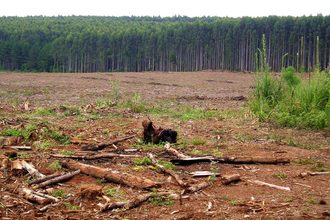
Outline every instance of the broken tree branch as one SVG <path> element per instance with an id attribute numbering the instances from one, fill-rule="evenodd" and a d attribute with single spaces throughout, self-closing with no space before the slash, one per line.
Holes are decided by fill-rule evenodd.
<path id="1" fill-rule="evenodd" d="M 291 161 L 287 158 L 283 158 L 265 157 L 215 157 L 211 156 L 197 157 L 191 157 L 181 153 L 175 149 L 171 147 L 169 143 L 166 143 L 164 147 L 165 151 L 177 157 L 179 159 L 175 159 L 171 160 L 172 163 L 176 165 L 189 165 L 194 163 L 207 162 L 212 162 L 212 161 L 220 163 L 242 164 L 259 164 L 257 163 L 264 164 L 281 164 L 288 163 Z"/>
<path id="2" fill-rule="evenodd" d="M 31 190 L 27 188 L 21 188 L 20 192 L 23 196 L 23 197 L 29 201 L 35 202 L 39 204 L 47 204 L 51 202 L 52 201 L 48 198 L 38 195 L 35 194 L 35 191 Z"/>
<path id="3" fill-rule="evenodd" d="M 300 173 L 299 176 L 301 177 L 305 177 L 309 175 L 314 176 L 319 175 L 323 175 L 330 174 L 330 172 L 302 172 L 304 173 Z"/>
<path id="4" fill-rule="evenodd" d="M 133 208 L 141 204 L 146 201 L 150 198 L 157 196 L 172 196 L 176 198 L 178 197 L 177 195 L 170 192 L 160 192 L 156 193 L 149 193 L 140 195 L 133 199 L 127 202 L 118 202 L 110 203 L 108 202 L 100 207 L 100 211 L 102 212 L 118 208 L 123 208 L 126 210 Z"/>
<path id="5" fill-rule="evenodd" d="M 181 159 L 190 158 L 190 156 L 185 155 L 179 152 L 175 149 L 170 146 L 170 143 L 166 143 L 164 147 L 165 151 Z"/>
<path id="6" fill-rule="evenodd" d="M 41 183 L 50 179 L 52 179 L 61 175 L 62 174 L 57 173 L 53 173 L 55 174 L 48 175 L 41 178 L 36 179 L 30 182 L 29 185 L 31 185 Z"/>
<path id="7" fill-rule="evenodd" d="M 258 185 L 272 187 L 270 188 L 274 188 L 287 191 L 291 191 L 292 190 L 288 187 L 285 187 L 272 184 L 257 180 L 252 180 L 254 181 L 248 180 L 248 182 L 254 183 Z"/>
<path id="8" fill-rule="evenodd" d="M 16 161 L 12 161 L 12 169 L 24 169 L 34 178 L 43 178 L 45 175 L 39 172 L 33 165 L 28 163 L 24 160 L 14 160 Z"/>
<path id="9" fill-rule="evenodd" d="M 155 158 L 153 154 L 149 153 L 148 155 L 151 160 L 153 165 L 158 168 L 158 169 L 164 173 L 165 173 L 173 177 L 180 186 L 185 188 L 186 187 L 189 185 L 183 181 L 178 174 L 177 174 L 172 170 L 166 169 L 163 165 L 159 164 L 158 160 Z"/>
<path id="10" fill-rule="evenodd" d="M 74 176 L 80 173 L 80 170 L 79 169 L 77 170 L 76 171 L 64 174 L 65 175 L 58 176 L 52 179 L 50 179 L 41 183 L 40 184 L 35 186 L 34 188 L 38 189 L 39 188 L 43 188 L 49 185 L 57 183 L 66 181 L 73 177 Z"/>
<path id="11" fill-rule="evenodd" d="M 85 164 L 77 162 L 73 160 L 62 161 L 63 166 L 67 167 L 71 169 L 80 169 L 81 173 L 82 173 L 95 177 L 99 178 L 103 178 L 108 181 L 133 187 L 140 188 L 148 188 L 155 187 L 159 185 L 159 183 L 153 181 L 146 178 L 142 178 L 134 175 L 125 173 L 121 173 L 117 171 L 113 171 L 103 168 Z"/>
<path id="12" fill-rule="evenodd" d="M 5 146 L 2 148 L 6 149 L 19 150 L 32 150 L 31 146 Z"/>
<path id="13" fill-rule="evenodd" d="M 123 154 L 107 153 L 99 153 L 101 154 L 87 155 L 69 155 L 53 154 L 50 156 L 57 158 L 66 158 L 82 160 L 90 160 L 106 158 L 123 157 L 139 157 L 139 155 L 127 155 Z"/>
<path id="14" fill-rule="evenodd" d="M 131 139 L 135 137 L 135 135 L 131 135 L 126 137 L 121 138 L 111 141 L 108 143 L 99 144 L 95 145 L 85 145 L 81 147 L 81 150 L 86 151 L 96 151 L 101 150 L 105 148 L 114 144 L 116 144 L 120 142 L 124 142 L 123 141 Z"/>
<path id="15" fill-rule="evenodd" d="M 223 175 L 221 178 L 221 180 L 224 185 L 228 185 L 233 182 L 237 182 L 241 180 L 240 175 L 238 174 L 233 174 L 231 175 Z"/>
<path id="16" fill-rule="evenodd" d="M 207 182 L 203 182 L 201 183 L 195 184 L 184 190 L 182 194 L 193 193 L 208 187 L 209 186 L 213 185 L 212 184 L 212 182 L 210 181 L 205 181 Z"/>

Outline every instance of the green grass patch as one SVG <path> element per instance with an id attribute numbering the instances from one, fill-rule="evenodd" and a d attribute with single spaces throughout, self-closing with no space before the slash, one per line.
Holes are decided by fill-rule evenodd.
<path id="1" fill-rule="evenodd" d="M 52 142 L 48 140 L 44 140 L 46 141 L 37 141 L 33 143 L 33 146 L 40 150 L 48 150 L 56 145 Z"/>
<path id="2" fill-rule="evenodd" d="M 205 145 L 207 142 L 205 139 L 201 138 L 195 138 L 191 140 L 192 145 Z"/>
<path id="3" fill-rule="evenodd" d="M 330 172 L 330 169 L 325 166 L 325 163 L 321 162 L 319 162 L 315 163 L 312 167 L 311 170 L 315 172 Z"/>
<path id="4" fill-rule="evenodd" d="M 133 162 L 134 165 L 139 166 L 145 166 L 152 165 L 152 163 L 151 159 L 147 157 L 143 157 L 143 158 L 134 159 Z"/>
<path id="5" fill-rule="evenodd" d="M 261 121 L 270 121 L 283 126 L 291 127 L 306 128 L 321 129 L 330 127 L 330 74 L 325 72 L 316 72 L 311 75 L 309 79 L 305 79 L 297 74 L 289 67 L 282 72 L 282 77 L 280 78 L 273 77 L 270 73 L 262 73 L 257 76 L 256 87 L 254 94 L 249 104 L 251 111 L 256 114 Z"/>
<path id="6" fill-rule="evenodd" d="M 40 107 L 41 108 L 37 108 L 33 113 L 33 115 L 38 116 L 44 117 L 45 116 L 52 116 L 56 114 L 56 112 L 52 110 Z"/>
<path id="7" fill-rule="evenodd" d="M 155 193 L 153 196 L 148 199 L 148 202 L 153 205 L 158 206 L 169 206 L 174 204 L 173 198 L 172 200 L 171 198 L 164 196 L 160 196 Z"/>
<path id="8" fill-rule="evenodd" d="M 108 187 L 106 188 L 105 188 L 102 190 L 104 195 L 108 196 L 109 197 L 116 197 L 114 198 L 122 197 L 122 193 L 123 194 L 118 188 L 114 188 Z"/>
<path id="9" fill-rule="evenodd" d="M 80 206 L 74 205 L 72 203 L 68 202 L 64 202 L 63 204 L 65 207 L 65 209 L 70 210 L 80 210 Z"/>
<path id="10" fill-rule="evenodd" d="M 275 174 L 271 175 L 275 178 L 282 179 L 284 179 L 288 177 L 287 174 L 279 173 L 277 174 Z"/>
<path id="11" fill-rule="evenodd" d="M 59 198 L 66 198 L 69 196 L 62 190 L 56 190 L 51 193 L 52 195 L 53 196 Z"/>
<path id="12" fill-rule="evenodd" d="M 48 167 L 52 170 L 57 171 L 62 169 L 62 168 L 61 164 L 59 160 L 56 160 L 52 162 Z"/>
<path id="13" fill-rule="evenodd" d="M 60 150 L 59 152 L 61 155 L 70 156 L 74 155 L 76 153 L 74 151 L 68 150 Z"/>
<path id="14" fill-rule="evenodd" d="M 159 160 L 158 163 L 163 166 L 164 166 L 165 169 L 174 170 L 176 167 L 174 164 L 168 161 Z"/>
<path id="15" fill-rule="evenodd" d="M 27 152 L 17 152 L 17 157 L 21 159 L 26 159 L 31 157 L 31 154 Z"/>

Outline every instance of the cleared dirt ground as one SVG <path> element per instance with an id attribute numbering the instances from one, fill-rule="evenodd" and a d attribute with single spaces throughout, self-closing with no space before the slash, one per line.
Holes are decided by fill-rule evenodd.
<path id="1" fill-rule="evenodd" d="M 81 174 L 60 185 L 53 185 L 50 194 L 60 191 L 64 193 L 60 197 L 61 202 L 43 212 L 39 211 L 43 206 L 26 201 L 18 192 L 22 186 L 27 186 L 30 176 L 26 173 L 4 170 L 0 171 L 0 216 L 5 219 L 194 219 L 330 219 L 330 175 L 323 175 L 299 177 L 300 173 L 310 171 L 330 171 L 330 131 L 326 129 L 322 131 L 282 128 L 272 124 L 259 122 L 248 109 L 247 104 L 249 96 L 253 90 L 254 74 L 219 72 L 196 72 L 194 73 L 106 73 L 70 74 L 0 73 L 0 132 L 11 129 L 22 130 L 34 124 L 36 137 L 26 140 L 24 144 L 31 146 L 34 150 L 16 154 L 18 158 L 28 161 L 44 174 L 55 173 L 54 167 L 50 166 L 56 159 L 51 154 L 68 152 L 77 153 L 82 145 L 73 142 L 103 143 L 135 133 L 136 138 L 118 144 L 116 149 L 111 146 L 102 151 L 137 155 L 142 158 L 151 152 L 160 160 L 169 161 L 172 157 L 164 151 L 163 145 L 146 145 L 141 142 L 142 121 L 149 116 L 157 126 L 175 129 L 178 133 L 178 142 L 174 147 L 187 155 L 196 156 L 212 155 L 217 157 L 226 156 L 257 156 L 290 158 L 290 164 L 265 165 L 259 164 L 238 165 L 218 163 L 199 163 L 187 166 L 176 166 L 174 170 L 189 184 L 211 181 L 212 185 L 194 194 L 190 194 L 182 199 L 156 202 L 148 201 L 130 210 L 121 209 L 99 213 L 98 203 L 105 203 L 102 193 L 107 194 L 111 201 L 127 201 L 148 191 L 134 189 L 129 187 L 108 182 Z M 172 191 L 180 195 L 182 189 L 172 178 L 156 171 L 151 165 L 141 166 L 132 158 L 115 158 L 86 161 L 81 162 L 132 174 L 162 183 L 155 191 Z M 189 173 L 198 170 L 217 171 L 222 175 L 239 173 L 243 181 L 227 186 L 221 185 L 221 178 L 192 178 Z M 50 139 L 45 132 L 45 128 L 70 137 L 71 143 L 65 144 Z M 291 191 L 284 191 L 254 184 L 253 179 L 291 188 Z M 86 185 L 99 191 L 98 195 L 87 198 L 80 192 Z M 0 160 L 6 159 L 12 150 L 5 146 L 0 149 Z M 106 103 L 113 98 L 115 85 L 117 85 L 116 92 L 120 93 L 117 105 Z M 29 101 L 28 110 L 24 110 L 24 104 Z M 124 149 L 138 149 L 128 153 Z M 48 147 L 44 147 L 44 142 L 50 142 Z M 2 134 L 2 140 L 10 138 Z M 64 167 L 59 172 L 67 171 Z"/>

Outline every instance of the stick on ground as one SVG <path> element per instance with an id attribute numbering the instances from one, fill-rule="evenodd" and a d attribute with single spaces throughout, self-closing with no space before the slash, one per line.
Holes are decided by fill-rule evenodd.
<path id="1" fill-rule="evenodd" d="M 189 185 L 183 181 L 178 174 L 177 174 L 172 170 L 166 169 L 163 165 L 159 164 L 158 160 L 154 157 L 154 155 L 150 153 L 149 155 L 148 153 L 148 155 L 152 162 L 152 164 L 164 173 L 165 173 L 173 177 L 180 186 L 185 188 Z"/>
<path id="2" fill-rule="evenodd" d="M 81 150 L 86 151 L 96 151 L 101 150 L 105 148 L 114 144 L 116 144 L 124 141 L 127 140 L 131 139 L 135 137 L 135 135 L 131 135 L 126 137 L 125 137 L 114 140 L 109 142 L 110 143 L 105 143 L 94 145 L 85 145 L 81 147 Z"/>
<path id="3" fill-rule="evenodd" d="M 107 153 L 99 153 L 101 154 L 89 155 L 69 155 L 53 154 L 50 156 L 57 158 L 66 158 L 82 160 L 90 160 L 106 158 L 124 157 L 139 157 L 139 155 L 127 155 L 123 154 Z"/>
<path id="4" fill-rule="evenodd" d="M 291 190 L 289 187 L 285 187 L 272 184 L 257 180 L 252 180 L 254 181 L 249 180 L 249 182 L 254 183 L 258 185 L 272 187 L 270 188 L 275 188 L 280 190 L 291 191 Z"/>
<path id="5" fill-rule="evenodd" d="M 79 169 L 77 170 L 76 171 L 64 174 L 65 175 L 58 176 L 52 179 L 50 179 L 41 183 L 40 184 L 35 186 L 34 188 L 38 189 L 39 188 L 43 188 L 49 185 L 57 183 L 66 181 L 73 177 L 74 176 L 80 173 L 80 170 Z"/>

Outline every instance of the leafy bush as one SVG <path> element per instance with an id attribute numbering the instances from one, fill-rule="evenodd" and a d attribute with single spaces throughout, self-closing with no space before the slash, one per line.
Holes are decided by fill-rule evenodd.
<path id="1" fill-rule="evenodd" d="M 280 125 L 292 127 L 306 127 L 318 129 L 324 128 L 330 126 L 330 77 L 329 73 L 323 72 L 314 72 L 309 79 L 303 79 L 293 72 L 293 68 L 290 67 L 285 69 L 280 79 L 272 77 L 269 73 L 263 73 L 258 76 L 253 98 L 250 102 L 250 109 L 258 116 L 260 120 L 266 120 L 273 121 Z"/>

